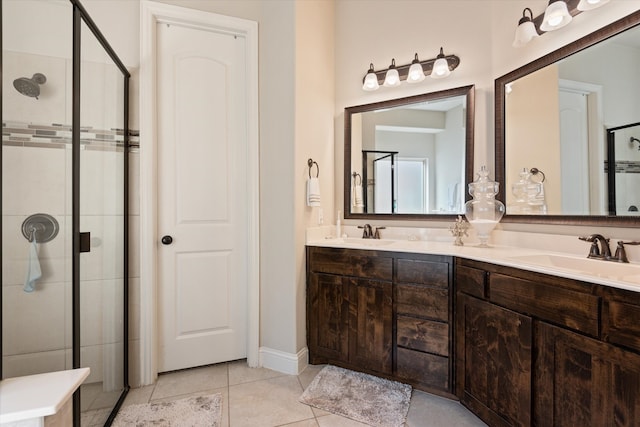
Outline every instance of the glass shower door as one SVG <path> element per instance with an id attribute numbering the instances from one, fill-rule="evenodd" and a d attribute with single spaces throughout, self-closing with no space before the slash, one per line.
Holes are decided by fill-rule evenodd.
<path id="1" fill-rule="evenodd" d="M 83 19 L 81 27 L 79 188 L 80 272 L 79 290 L 80 306 L 80 367 L 90 367 L 92 373 L 81 387 L 81 425 L 96 425 L 105 423 L 125 390 L 126 360 L 125 306 L 126 301 L 125 186 L 126 167 L 125 126 L 125 80 L 121 71 Z"/>

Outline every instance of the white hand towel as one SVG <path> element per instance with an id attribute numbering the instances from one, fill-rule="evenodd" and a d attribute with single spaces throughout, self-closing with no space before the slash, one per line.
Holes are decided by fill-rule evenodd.
<path id="1" fill-rule="evenodd" d="M 316 207 L 321 206 L 320 201 L 320 187 L 319 180 L 316 176 L 308 179 L 307 184 L 307 206 Z"/>
<path id="2" fill-rule="evenodd" d="M 40 279 L 42 274 L 37 251 L 37 244 L 34 233 L 32 240 L 29 244 L 29 248 L 27 264 L 27 269 L 25 282 L 24 287 L 24 291 L 28 293 L 35 291 L 35 284 L 36 280 Z"/>
<path id="3" fill-rule="evenodd" d="M 363 189 L 362 185 L 358 184 L 357 184 L 353 186 L 352 203 L 354 207 L 358 208 L 362 208 L 364 207 L 363 198 Z"/>

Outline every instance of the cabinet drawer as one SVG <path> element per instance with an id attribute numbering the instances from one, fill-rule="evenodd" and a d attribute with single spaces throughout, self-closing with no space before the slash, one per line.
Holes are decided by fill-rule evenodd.
<path id="1" fill-rule="evenodd" d="M 402 348 L 397 348 L 397 368 L 396 372 L 397 376 L 432 387 L 442 390 L 449 390 L 449 360 L 448 358 L 406 349 Z"/>
<path id="2" fill-rule="evenodd" d="M 522 313 L 531 315 L 540 319 L 567 327 L 574 330 L 583 332 L 595 337 L 599 337 L 599 311 L 600 297 L 556 286 L 495 273 L 491 273 L 489 279 L 489 288 L 490 300 L 500 305 Z"/>
<path id="3" fill-rule="evenodd" d="M 445 357 L 449 356 L 449 325 L 445 323 L 424 320 L 403 316 L 397 316 L 397 345 L 424 352 L 433 353 Z"/>
<path id="4" fill-rule="evenodd" d="M 457 290 L 480 298 L 484 298 L 486 294 L 486 280 L 487 274 L 485 271 L 474 268 L 457 265 L 456 270 L 456 282 Z"/>
<path id="5" fill-rule="evenodd" d="M 311 271 L 316 272 L 369 278 L 388 281 L 392 281 L 393 261 L 391 257 L 378 256 L 368 251 L 331 248 L 310 247 L 309 250 L 309 267 Z"/>
<path id="6" fill-rule="evenodd" d="M 434 288 L 422 285 L 397 284 L 396 287 L 396 305 L 397 313 L 426 317 L 433 320 L 448 321 L 449 317 L 449 293 L 447 289 Z"/>
<path id="7" fill-rule="evenodd" d="M 441 262 L 432 262 L 419 260 L 403 259 L 397 259 L 397 266 L 396 279 L 398 283 L 409 283 L 424 284 L 444 288 L 448 288 L 449 280 L 448 278 L 449 264 Z"/>
<path id="8" fill-rule="evenodd" d="M 605 340 L 609 342 L 640 351 L 640 306 L 614 301 L 610 301 L 605 304 L 603 312 L 604 319 L 603 322 L 603 335 Z"/>

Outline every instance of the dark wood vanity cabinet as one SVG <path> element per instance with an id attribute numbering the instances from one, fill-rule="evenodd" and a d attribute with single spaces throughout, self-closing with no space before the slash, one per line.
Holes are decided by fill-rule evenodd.
<path id="1" fill-rule="evenodd" d="M 637 334 L 640 322 L 640 294 L 588 283 L 458 258 L 456 266 L 456 393 L 462 402 L 491 426 L 640 426 L 640 342 Z"/>
<path id="2" fill-rule="evenodd" d="M 356 370 L 387 375 L 392 373 L 392 312 L 393 308 L 392 293 L 392 258 L 381 255 L 371 251 L 356 251 L 344 249 L 309 247 L 307 251 L 307 327 L 309 358 L 311 363 L 331 363 Z"/>
<path id="3" fill-rule="evenodd" d="M 451 361 L 452 294 L 450 288 L 453 271 L 452 257 L 335 248 L 307 247 L 307 331 L 310 364 L 329 363 L 402 381 L 420 389 L 450 396 L 452 392 L 451 383 L 453 368 Z"/>

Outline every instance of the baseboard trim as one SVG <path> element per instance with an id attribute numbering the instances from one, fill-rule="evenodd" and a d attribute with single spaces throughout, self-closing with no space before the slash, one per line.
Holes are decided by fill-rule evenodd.
<path id="1" fill-rule="evenodd" d="M 265 347 L 260 347 L 260 365 L 265 368 L 271 369 L 283 373 L 293 375 L 297 375 L 303 371 L 308 365 L 308 349 L 305 347 L 296 354 L 288 353 Z"/>

